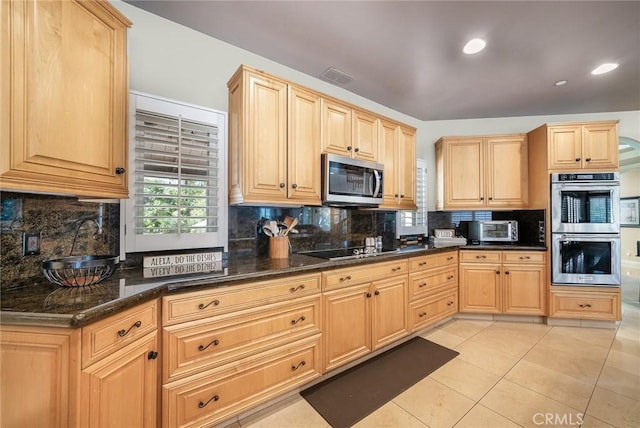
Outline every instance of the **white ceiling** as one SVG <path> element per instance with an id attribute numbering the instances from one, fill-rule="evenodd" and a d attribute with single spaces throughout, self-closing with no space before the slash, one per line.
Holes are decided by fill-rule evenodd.
<path id="1" fill-rule="evenodd" d="M 343 88 L 420 120 L 461 119 L 640 110 L 640 1 L 250 1 L 124 0 L 136 6 L 315 77 L 332 66 L 355 78 Z M 466 41 L 475 36 L 487 39 L 487 49 L 474 56 L 463 55 L 461 50 Z M 609 74 L 594 76 L 589 72 L 602 62 L 617 62 L 621 66 Z M 569 82 L 558 88 L 553 84 L 562 79 Z"/>

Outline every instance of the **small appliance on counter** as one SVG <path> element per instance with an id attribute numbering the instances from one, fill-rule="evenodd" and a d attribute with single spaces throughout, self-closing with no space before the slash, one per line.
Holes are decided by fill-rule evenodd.
<path id="1" fill-rule="evenodd" d="M 517 243 L 519 239 L 518 228 L 518 222 L 513 220 L 493 220 L 489 221 L 472 221 L 468 222 L 468 230 L 467 237 L 471 244 L 490 243 Z"/>

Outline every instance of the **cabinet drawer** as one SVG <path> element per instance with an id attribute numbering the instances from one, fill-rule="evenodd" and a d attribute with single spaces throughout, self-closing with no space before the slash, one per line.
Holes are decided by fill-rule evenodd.
<path id="1" fill-rule="evenodd" d="M 611 292 L 601 292 L 593 290 L 582 291 L 568 290 L 562 290 L 557 287 L 553 287 L 551 291 L 550 317 L 586 319 L 619 320 L 621 315 L 620 292 L 619 290 Z"/>
<path id="2" fill-rule="evenodd" d="M 244 311 L 237 315 L 235 313 L 216 317 L 215 321 L 204 320 L 191 322 L 168 327 L 164 329 L 164 364 L 163 379 L 165 383 L 205 369 L 235 361 L 248 355 L 257 353 L 311 335 L 320 333 L 320 305 L 321 299 L 319 295 L 298 299 L 293 303 L 280 303 Z"/>
<path id="3" fill-rule="evenodd" d="M 329 290 L 339 288 L 388 277 L 407 273 L 408 269 L 408 265 L 407 260 L 399 260 L 397 261 L 376 263 L 363 266 L 344 268 L 334 270 L 322 273 L 323 281 L 323 290 Z"/>
<path id="4" fill-rule="evenodd" d="M 500 263 L 501 261 L 501 251 L 471 251 L 462 250 L 460 253 L 460 263 Z"/>
<path id="5" fill-rule="evenodd" d="M 257 306 L 262 304 L 280 301 L 307 295 L 320 293 L 320 274 L 308 275 L 282 278 L 274 280 L 263 281 L 250 284 L 220 288 L 215 289 L 163 297 L 163 326 L 215 316 L 233 311 Z"/>
<path id="6" fill-rule="evenodd" d="M 458 250 L 441 253 L 409 258 L 409 268 L 410 272 L 420 271 L 433 268 L 441 267 L 449 265 L 457 265 L 458 261 Z"/>
<path id="7" fill-rule="evenodd" d="M 452 266 L 419 273 L 410 273 L 410 301 L 414 301 L 434 294 L 443 289 L 452 286 L 457 287 L 458 281 L 458 270 L 457 266 Z"/>
<path id="8" fill-rule="evenodd" d="M 544 251 L 535 251 L 531 252 L 517 251 L 502 251 L 502 263 L 533 264 L 544 264 L 546 259 Z"/>
<path id="9" fill-rule="evenodd" d="M 82 328 L 82 364 L 83 368 L 120 349 L 139 338 L 157 329 L 159 319 L 157 299 L 127 310 Z"/>
<path id="10" fill-rule="evenodd" d="M 168 385 L 163 388 L 163 425 L 171 427 L 196 427 L 209 426 L 242 412 L 306 383 L 320 376 L 320 335 L 313 337 L 248 358 Z"/>
<path id="11" fill-rule="evenodd" d="M 427 326 L 458 312 L 458 291 L 454 287 L 453 289 L 443 292 L 429 298 L 410 303 L 410 332 Z"/>

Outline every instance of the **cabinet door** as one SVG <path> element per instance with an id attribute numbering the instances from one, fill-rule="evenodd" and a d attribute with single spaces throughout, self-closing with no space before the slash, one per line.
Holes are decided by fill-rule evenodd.
<path id="1" fill-rule="evenodd" d="M 405 336 L 408 332 L 407 321 L 408 300 L 407 293 L 408 283 L 406 274 L 396 278 L 392 278 L 387 280 L 377 281 L 372 284 L 373 295 L 372 300 L 372 335 L 373 333 L 372 344 L 374 350 L 393 342 Z"/>
<path id="2" fill-rule="evenodd" d="M 504 299 L 503 312 L 509 314 L 536 315 L 546 315 L 546 280 L 545 269 L 543 265 L 503 265 L 503 277 Z"/>
<path id="3" fill-rule="evenodd" d="M 321 98 L 318 94 L 295 87 L 289 85 L 288 118 L 288 142 L 287 146 L 288 158 L 288 180 L 287 196 L 289 200 L 298 202 L 305 205 L 321 205 L 321 169 L 320 158 L 321 153 L 320 144 L 320 110 Z"/>
<path id="4" fill-rule="evenodd" d="M 244 143 L 244 167 L 243 176 L 245 201 L 280 202 L 287 200 L 287 139 L 287 85 L 283 82 L 253 73 L 247 73 L 245 92 L 248 98 L 245 104 L 247 139 Z"/>
<path id="5" fill-rule="evenodd" d="M 323 319 L 324 325 L 323 331 L 324 351 L 324 371 L 330 370 L 369 353 L 371 349 L 371 325 L 370 282 L 345 289 L 323 293 L 324 315 Z"/>
<path id="6" fill-rule="evenodd" d="M 157 332 L 153 332 L 119 351 L 84 369 L 81 375 L 81 426 L 102 427 L 156 427 L 159 395 L 159 384 L 157 356 L 158 347 Z"/>
<path id="7" fill-rule="evenodd" d="M 481 137 L 461 140 L 445 141 L 443 148 L 444 152 L 444 176 L 445 208 L 479 208 L 485 206 L 484 183 L 484 169 L 483 142 Z"/>
<path id="8" fill-rule="evenodd" d="M 501 264 L 461 264 L 459 281 L 460 289 L 459 297 L 460 311 L 465 312 L 490 313 L 501 313 Z"/>
<path id="9" fill-rule="evenodd" d="M 378 119 L 374 116 L 368 113 L 358 110 L 352 110 L 353 128 L 353 143 L 352 145 L 353 157 L 371 161 L 377 161 L 378 149 Z"/>
<path id="10" fill-rule="evenodd" d="M 528 152 L 526 136 L 510 138 L 488 138 L 486 142 L 486 190 L 487 206 L 492 207 L 511 207 L 516 208 L 526 206 L 528 193 Z"/>
<path id="11" fill-rule="evenodd" d="M 548 155 L 549 153 L 548 165 L 549 169 L 566 170 L 571 170 L 580 169 L 582 164 L 582 151 L 581 147 L 582 143 L 582 130 L 580 125 L 562 125 L 549 127 L 548 132 Z"/>
<path id="12" fill-rule="evenodd" d="M 383 205 L 379 208 L 387 208 L 396 209 L 399 202 L 399 191 L 397 190 L 400 173 L 397 169 L 399 152 L 398 153 L 399 137 L 399 130 L 397 125 L 393 123 L 381 120 L 379 133 L 380 137 L 379 146 L 379 154 L 378 158 L 384 165 L 384 174 L 383 178 L 384 182 L 383 190 L 384 200 Z"/>
<path id="13" fill-rule="evenodd" d="M 353 152 L 352 139 L 352 127 L 351 108 L 330 100 L 323 98 L 321 102 L 321 143 L 322 153 L 332 153 L 351 157 Z"/>
<path id="14" fill-rule="evenodd" d="M 617 123 L 583 125 L 582 130 L 582 144 L 583 166 L 588 169 L 600 169 L 604 168 L 609 169 L 618 169 L 619 148 L 617 128 Z"/>
<path id="15" fill-rule="evenodd" d="M 2 142 L 0 170 L 3 189 L 124 198 L 128 197 L 127 182 L 124 172 L 127 167 L 127 81 L 126 30 L 131 23 L 106 2 L 48 1 L 21 1 L 2 4 L 2 51 L 8 54 L 0 70 L 0 79 L 7 90 L 2 102 L 1 135 Z"/>
<path id="16" fill-rule="evenodd" d="M 416 150 L 415 131 L 411 129 L 400 127 L 397 162 L 399 174 L 397 187 L 400 198 L 400 204 L 399 208 L 405 210 L 413 210 L 417 209 L 415 196 L 416 188 Z"/>
<path id="17" fill-rule="evenodd" d="M 0 388 L 0 426 L 8 428 L 17 427 L 61 427 L 76 426 L 75 415 L 77 390 L 75 380 L 79 371 L 79 335 L 77 330 L 68 329 L 49 333 L 39 332 L 34 328 L 20 328 L 16 330 L 2 329 L 0 336 Z"/>

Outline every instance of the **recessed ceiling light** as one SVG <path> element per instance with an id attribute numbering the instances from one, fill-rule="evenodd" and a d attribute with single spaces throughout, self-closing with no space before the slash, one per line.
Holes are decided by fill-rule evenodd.
<path id="1" fill-rule="evenodd" d="M 554 83 L 555 86 L 562 86 L 566 84 L 567 84 L 567 80 L 560 80 Z"/>
<path id="2" fill-rule="evenodd" d="M 466 43 L 466 44 L 463 49 L 464 54 L 473 54 L 477 53 L 481 51 L 485 48 L 486 44 L 486 41 L 482 39 L 476 38 L 475 38 Z"/>
<path id="3" fill-rule="evenodd" d="M 619 64 L 615 63 L 605 63 L 600 65 L 593 70 L 592 69 L 591 74 L 596 75 L 603 74 L 611 71 L 616 69 L 617 68 Z"/>

